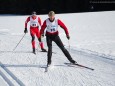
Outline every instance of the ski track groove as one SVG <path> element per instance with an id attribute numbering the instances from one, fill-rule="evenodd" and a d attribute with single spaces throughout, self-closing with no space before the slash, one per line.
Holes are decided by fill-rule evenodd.
<path id="1" fill-rule="evenodd" d="M 86 85 L 85 83 L 87 82 L 85 82 L 82 80 L 81 79 L 80 83 L 83 83 Z M 79 76 L 81 74 L 82 77 L 84 78 L 84 77 L 79 71 Z M 66 59 L 67 59 L 64 55 L 63 57 Z M 59 60 L 62 60 L 62 58 L 59 58 Z M 73 68 L 74 71 L 75 69 L 78 70 L 76 68 Z M 71 74 L 72 75 L 70 72 L 69 76 Z M 73 67 L 68 67 L 71 68 Z M 74 80 L 76 80 L 75 78 Z M 78 68 L 79 68 L 79 67 L 78 66 Z M 80 69 L 81 69 L 81 68 L 80 67 Z M 69 68 L 69 70 L 70 70 L 70 69 Z M 72 71 L 72 70 L 71 69 L 71 71 Z M 73 75 L 73 77 L 74 77 L 74 76 Z M 81 85 L 82 85 L 83 84 L 81 84 Z"/>
<path id="2" fill-rule="evenodd" d="M 27 61 L 30 61 L 31 64 L 32 62 L 31 63 L 30 57 L 29 57 L 28 57 Z M 82 83 L 83 82 L 85 85 L 85 83 L 83 80 L 79 82 Z M 79 74 L 81 74 L 81 76 L 83 76 L 84 77 L 83 73 L 82 75 L 80 71 Z M 48 75 L 50 79 L 50 76 L 53 77 L 50 75 Z M 17 60 L 15 59 L 17 63 L 18 59 Z M 61 67 L 59 70 L 61 71 Z M 31 72 L 33 75 L 32 71 L 31 69 Z M 49 86 L 52 85 L 51 83 Z M 50 71 L 50 70 L 48 71 L 49 73 Z M 53 82 L 55 82 L 54 80 Z M 29 53 L 28 55 L 29 56 Z M 59 60 L 60 60 L 60 59 L 59 58 Z M 51 70 L 51 71 L 52 71 L 53 70 Z M 70 72 L 70 74 L 71 74 L 71 73 Z M 85 78 L 86 78 L 87 77 L 85 77 Z M 56 79 L 57 79 L 57 78 L 56 77 Z M 86 81 L 86 80 L 85 79 L 85 81 Z M 83 85 L 83 84 L 82 84 L 82 85 Z"/>
<path id="3" fill-rule="evenodd" d="M 7 77 L 0 69 L 0 74 L 5 81 L 9 86 L 14 86 L 14 85 Z"/>
<path id="4" fill-rule="evenodd" d="M 103 85 L 96 79 L 94 78 L 96 77 L 92 77 L 91 79 L 95 79 L 97 83 L 101 86 Z M 85 76 L 79 72 L 83 77 Z M 105 62 L 104 62 L 104 63 L 108 64 Z M 100 62 L 102 62 L 101 60 Z M 89 58 L 90 58 L 90 57 L 89 56 Z M 103 70 L 103 69 L 102 68 L 102 70 Z M 94 69 L 94 71 L 95 71 L 95 70 Z M 85 73 L 85 72 L 84 71 L 84 73 Z M 88 73 L 88 75 L 89 75 L 89 74 Z M 107 84 L 107 83 L 106 82 L 106 84 Z"/>
<path id="5" fill-rule="evenodd" d="M 5 73 L 6 71 L 8 75 L 9 74 L 12 78 L 13 79 L 21 86 L 25 86 L 22 81 L 19 80 L 13 73 L 0 62 L 1 66 L 5 71 Z"/>
<path id="6" fill-rule="evenodd" d="M 57 46 L 53 45 L 53 49 L 57 50 L 59 49 L 59 51 L 55 54 L 52 55 L 52 61 L 54 64 L 54 69 L 49 69 L 47 73 L 44 73 L 45 68 L 40 68 L 43 66 L 47 64 L 47 53 L 41 53 L 37 51 L 35 56 L 33 53 L 21 53 L 21 55 L 18 51 L 19 47 L 21 47 L 23 51 L 24 47 L 23 49 L 24 46 L 19 46 L 15 52 L 14 53 L 10 52 L 1 52 L 1 57 L 9 56 L 9 60 L 11 60 L 11 62 L 6 61 L 5 63 L 12 64 L 17 64 L 16 70 L 14 71 L 14 70 L 12 71 L 9 67 L 10 71 L 11 71 L 22 80 L 26 86 L 32 86 L 30 85 L 39 86 L 43 86 L 43 83 L 48 83 L 44 85 L 51 86 L 77 86 L 90 86 L 94 85 L 103 86 L 114 86 L 114 83 L 112 82 L 107 82 L 106 80 L 102 80 L 104 79 L 102 75 L 101 76 L 97 76 L 100 72 L 104 72 L 104 73 L 104 74 L 108 74 L 107 76 L 111 75 L 109 74 L 115 75 L 115 73 L 111 73 L 107 71 L 108 72 L 104 71 L 106 69 L 102 67 L 104 66 L 103 65 L 99 66 L 98 64 L 112 65 L 107 62 L 107 59 L 106 61 L 102 59 L 101 61 L 99 58 L 95 59 L 93 55 L 86 54 L 80 55 L 83 53 L 81 52 L 80 52 L 72 50 L 71 51 L 70 53 L 75 60 L 82 64 L 89 66 L 94 67 L 94 71 L 91 71 L 83 68 L 77 67 L 78 68 L 71 67 L 59 66 L 55 66 L 56 64 L 60 64 L 60 63 L 64 65 L 63 63 L 69 60 L 67 60 L 67 59 L 61 51 L 60 48 L 56 47 Z M 16 71 L 20 71 L 21 76 L 16 75 L 15 72 Z M 95 68 L 96 66 L 100 67 L 95 69 Z M 72 73 L 74 72 L 78 72 L 76 74 Z M 5 61 L 5 58 L 1 60 Z M 95 71 L 98 71 L 98 72 L 95 73 Z M 87 65 L 88 63 L 91 65 Z M 47 78 L 48 80 L 44 79 Z M 54 83 L 57 82 L 58 84 Z M 25 70 L 22 69 L 25 68 Z M 22 64 L 24 65 L 19 65 Z M 59 79 L 62 78 L 61 80 Z M 39 55 L 40 53 L 40 57 Z M 30 51 L 30 48 L 29 49 Z M 91 58 L 92 57 L 94 58 Z"/>

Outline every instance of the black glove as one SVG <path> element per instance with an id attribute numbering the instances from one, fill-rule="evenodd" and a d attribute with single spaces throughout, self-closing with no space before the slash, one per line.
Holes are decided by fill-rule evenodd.
<path id="1" fill-rule="evenodd" d="M 26 29 L 25 27 L 24 33 L 28 33 L 27 27 Z"/>
<path id="2" fill-rule="evenodd" d="M 66 36 L 69 41 L 70 37 L 70 36 L 68 35 Z"/>

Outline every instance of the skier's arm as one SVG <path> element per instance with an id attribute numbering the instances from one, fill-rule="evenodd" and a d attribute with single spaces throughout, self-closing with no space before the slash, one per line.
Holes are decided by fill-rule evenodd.
<path id="1" fill-rule="evenodd" d="M 46 25 L 46 21 L 44 21 L 42 26 L 41 27 L 40 33 L 41 35 L 44 34 L 44 31 L 47 26 Z"/>
<path id="2" fill-rule="evenodd" d="M 38 17 L 38 21 L 41 27 L 41 19 L 42 18 Z"/>
<path id="3" fill-rule="evenodd" d="M 25 22 L 25 28 L 24 33 L 27 33 L 28 32 L 27 28 L 27 24 L 30 20 L 30 17 L 28 17 Z"/>
<path id="4" fill-rule="evenodd" d="M 69 33 L 67 28 L 64 23 L 60 20 L 58 18 L 58 25 L 63 28 L 66 34 L 66 36 L 69 36 Z"/>
<path id="5" fill-rule="evenodd" d="M 27 28 L 27 24 L 30 20 L 30 17 L 28 17 L 25 22 L 25 28 Z"/>

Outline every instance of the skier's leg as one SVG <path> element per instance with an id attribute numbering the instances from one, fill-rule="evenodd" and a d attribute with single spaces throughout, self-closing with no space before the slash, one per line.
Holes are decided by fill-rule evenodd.
<path id="1" fill-rule="evenodd" d="M 32 39 L 31 41 L 32 45 L 33 53 L 35 53 L 35 33 L 34 29 L 30 28 L 30 32 Z"/>
<path id="2" fill-rule="evenodd" d="M 48 51 L 47 55 L 48 59 L 47 60 L 49 66 L 51 63 L 52 51 L 52 39 L 51 41 L 50 37 L 46 37 L 48 49 Z"/>
<path id="3" fill-rule="evenodd" d="M 36 35 L 38 39 L 39 43 L 40 46 L 42 51 L 46 52 L 46 48 L 45 50 L 44 47 L 43 43 L 41 39 L 40 33 L 37 27 L 36 31 Z"/>
<path id="4" fill-rule="evenodd" d="M 32 40 L 31 42 L 32 44 L 33 53 L 35 53 L 35 36 L 31 34 Z"/>
<path id="5" fill-rule="evenodd" d="M 57 37 L 54 39 L 55 42 L 58 46 L 63 52 L 64 54 L 70 62 L 75 63 L 77 61 L 74 61 L 69 53 L 65 48 L 59 36 L 55 36 Z"/>
<path id="6" fill-rule="evenodd" d="M 42 41 L 41 42 L 41 38 L 38 38 L 40 47 L 43 52 L 45 52 L 48 50 L 44 49 L 44 45 Z"/>

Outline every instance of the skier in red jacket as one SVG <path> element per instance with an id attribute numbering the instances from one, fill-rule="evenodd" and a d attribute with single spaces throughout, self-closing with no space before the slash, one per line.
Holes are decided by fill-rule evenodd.
<path id="1" fill-rule="evenodd" d="M 46 49 L 44 49 L 43 42 L 42 43 L 41 38 L 39 30 L 41 26 L 41 21 L 40 16 L 39 18 L 36 14 L 36 12 L 32 12 L 32 15 L 27 18 L 25 22 L 25 28 L 24 33 L 27 33 L 28 32 L 27 27 L 28 22 L 30 21 L 30 32 L 32 39 L 32 43 L 33 53 L 36 54 L 35 49 L 35 34 L 37 36 L 41 49 L 43 52 L 46 52 Z"/>
<path id="2" fill-rule="evenodd" d="M 63 52 L 69 61 L 74 64 L 78 62 L 74 61 L 69 53 L 65 48 L 59 36 L 57 35 L 59 34 L 58 29 L 58 25 L 63 28 L 66 34 L 67 39 L 69 40 L 70 38 L 69 33 L 67 28 L 64 24 L 60 19 L 56 19 L 55 16 L 55 15 L 54 11 L 50 11 L 48 15 L 49 17 L 49 18 L 45 20 L 41 28 L 40 32 L 41 36 L 44 36 L 44 31 L 46 27 L 46 37 L 48 49 L 48 52 L 47 57 L 48 55 L 47 65 L 48 67 L 51 63 L 52 49 L 52 41 L 54 41 Z"/>

